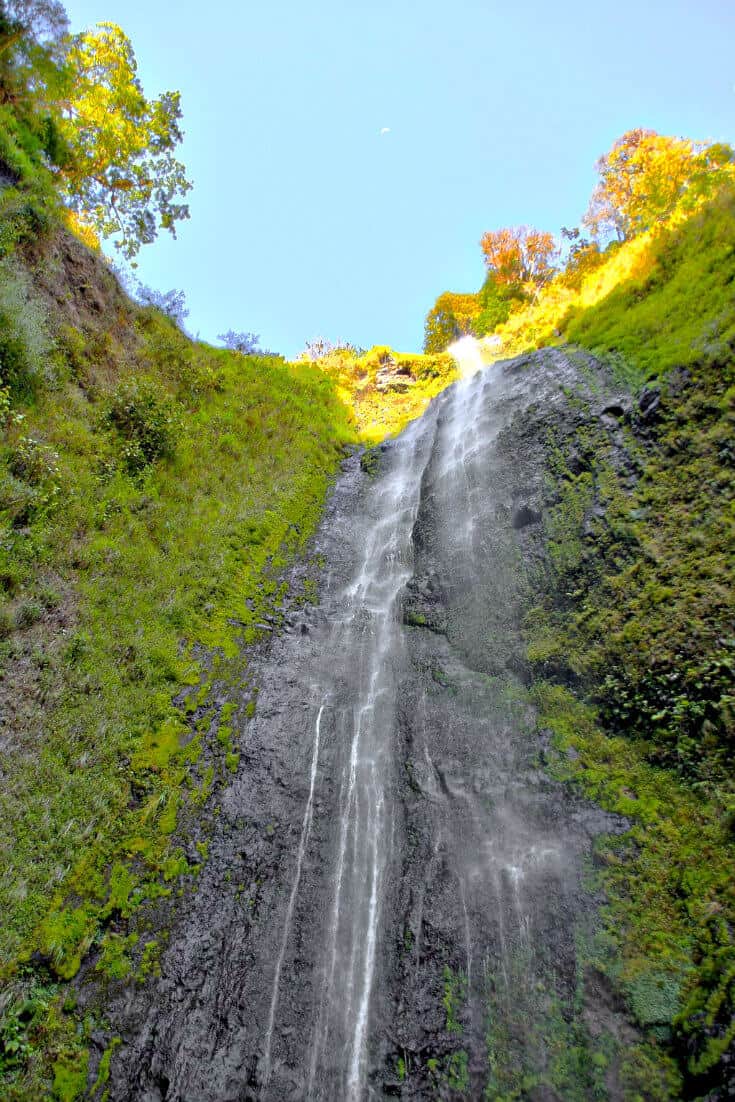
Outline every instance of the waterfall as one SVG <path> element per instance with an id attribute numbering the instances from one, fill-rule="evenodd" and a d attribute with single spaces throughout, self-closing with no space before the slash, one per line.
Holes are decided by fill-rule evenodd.
<path id="1" fill-rule="evenodd" d="M 535 711 L 524 682 L 524 565 L 538 553 L 545 471 L 525 426 L 534 413 L 564 402 L 567 390 L 580 384 L 578 366 L 556 350 L 528 361 L 482 367 L 484 349 L 467 337 L 452 348 L 462 377 L 400 435 L 379 448 L 377 469 L 368 475 L 353 456 L 336 485 L 314 551 L 322 560 L 320 599 L 266 646 L 251 672 L 260 689 L 256 714 L 242 723 L 243 767 L 222 794 L 210 852 L 188 909 L 171 937 L 154 1003 L 140 1010 L 142 992 L 125 1005 L 133 1023 L 110 1085 L 111 1102 L 221 1102 L 234 1097 L 270 1102 L 367 1102 L 395 1096 L 409 1099 L 522 1097 L 528 1083 L 538 1086 L 539 1096 L 578 1102 L 601 1096 L 593 1058 L 565 1064 L 554 1053 L 583 1045 L 590 1003 L 580 1001 L 578 947 L 595 909 L 581 879 L 594 834 L 610 826 L 600 811 L 591 816 L 540 770 Z M 600 993 L 604 1021 L 616 1018 Z"/>
<path id="2" fill-rule="evenodd" d="M 447 350 L 457 363 L 461 379 L 468 379 L 481 371 L 485 364 L 480 343 L 477 339 L 470 335 L 465 335 L 450 345 Z"/>

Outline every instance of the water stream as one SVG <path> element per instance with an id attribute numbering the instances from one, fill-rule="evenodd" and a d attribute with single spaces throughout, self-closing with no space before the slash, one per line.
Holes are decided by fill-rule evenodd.
<path id="1" fill-rule="evenodd" d="M 459 349 L 466 376 L 380 454 L 379 472 L 369 477 L 351 459 L 334 493 L 318 542 L 325 579 L 318 604 L 272 644 L 260 662 L 258 714 L 243 723 L 243 766 L 222 800 L 221 815 L 199 889 L 174 930 L 155 998 L 131 997 L 123 1010 L 127 1039 L 111 1082 L 111 1098 L 151 1102 L 232 1100 L 350 1102 L 384 1098 L 494 1098 L 511 1089 L 513 1074 L 541 1083 L 556 1082 L 548 1028 L 572 1029 L 577 976 L 576 938 L 593 908 L 580 877 L 592 837 L 607 825 L 598 812 L 578 807 L 540 770 L 534 712 L 525 689 L 521 618 L 524 574 L 545 475 L 535 456 L 511 437 L 533 406 L 561 403 L 577 369 L 563 356 L 550 352 L 534 372 L 519 364 L 480 369 L 475 346 Z M 543 1098 L 585 1099 L 593 1087 L 585 1079 Z"/>

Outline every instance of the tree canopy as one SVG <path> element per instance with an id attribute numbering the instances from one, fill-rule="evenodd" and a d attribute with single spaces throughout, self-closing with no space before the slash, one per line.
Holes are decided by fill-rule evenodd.
<path id="1" fill-rule="evenodd" d="M 502 228 L 484 233 L 480 243 L 488 271 L 493 274 L 497 283 L 509 286 L 531 285 L 531 289 L 536 289 L 550 280 L 554 273 L 554 264 L 557 254 L 557 246 L 553 234 L 526 226 Z"/>
<path id="2" fill-rule="evenodd" d="M 689 198 L 692 203 L 708 192 L 723 169 L 732 169 L 734 154 L 729 145 L 696 143 L 688 139 L 661 135 L 652 130 L 639 128 L 624 133 L 597 163 L 596 167 L 600 178 L 583 221 L 595 239 L 617 238 L 620 242 L 652 227 L 670 214 L 681 200 Z"/>
<path id="3" fill-rule="evenodd" d="M 114 236 L 116 245 L 128 259 L 134 257 L 142 244 L 153 242 L 160 228 L 175 234 L 177 221 L 188 217 L 188 206 L 178 200 L 191 188 L 183 165 L 173 153 L 182 139 L 180 93 L 167 91 L 155 99 L 147 99 L 138 78 L 136 60 L 130 41 L 118 25 L 105 23 L 70 40 L 67 58 L 67 94 L 61 105 L 61 130 L 71 152 L 67 162 L 59 168 L 62 184 L 69 205 L 105 236 Z"/>
<path id="4" fill-rule="evenodd" d="M 474 332 L 473 323 L 479 312 L 480 307 L 477 295 L 446 292 L 438 297 L 425 322 L 424 351 L 428 353 L 442 352 L 454 341 L 464 335 Z"/>
<path id="5" fill-rule="evenodd" d="M 5 104 L 22 123 L 46 165 L 55 174 L 62 198 L 73 212 L 97 233 L 114 239 L 116 247 L 131 260 L 142 245 L 153 241 L 161 228 L 175 234 L 177 222 L 188 217 L 188 207 L 183 200 L 191 185 L 175 152 L 182 139 L 180 93 L 169 92 L 147 99 L 137 74 L 137 65 L 132 45 L 120 27 L 108 22 L 77 35 L 69 35 L 66 14 L 60 0 L 0 0 L 0 106 Z"/>

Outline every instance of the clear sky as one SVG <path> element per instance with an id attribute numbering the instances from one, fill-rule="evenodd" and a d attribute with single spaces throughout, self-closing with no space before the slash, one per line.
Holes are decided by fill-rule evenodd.
<path id="1" fill-rule="evenodd" d="M 147 285 L 186 291 L 190 331 L 212 341 L 225 329 L 256 331 L 264 346 L 291 356 L 317 335 L 361 344 L 386 343 L 405 351 L 420 349 L 425 312 L 442 290 L 474 291 L 484 276 L 478 241 L 484 230 L 525 222 L 551 231 L 579 222 L 594 182 L 594 161 L 626 130 L 639 125 L 699 139 L 735 140 L 735 0 L 515 0 L 250 0 L 178 0 L 68 0 L 66 6 L 75 31 L 99 21 L 117 21 L 132 39 L 146 93 L 181 89 L 186 136 L 182 155 L 196 188 L 190 195 L 191 215 L 175 242 L 164 239 L 142 251 L 139 274 Z"/>

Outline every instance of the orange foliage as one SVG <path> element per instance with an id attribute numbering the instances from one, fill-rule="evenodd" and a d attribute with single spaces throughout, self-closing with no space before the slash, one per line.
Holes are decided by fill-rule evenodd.
<path id="1" fill-rule="evenodd" d="M 554 264 L 557 254 L 557 245 L 552 234 L 525 226 L 520 226 L 485 232 L 480 243 L 488 270 L 493 272 L 498 283 L 508 285 L 529 284 L 536 289 L 548 282 L 554 274 Z"/>
<path id="2" fill-rule="evenodd" d="M 734 153 L 728 146 L 697 144 L 688 139 L 660 135 L 652 130 L 638 128 L 625 133 L 597 163 L 600 180 L 593 193 L 589 208 L 584 220 L 595 238 L 613 235 L 622 241 L 648 229 L 671 214 L 679 201 L 686 196 L 693 201 L 710 190 L 715 175 L 732 171 Z"/>

